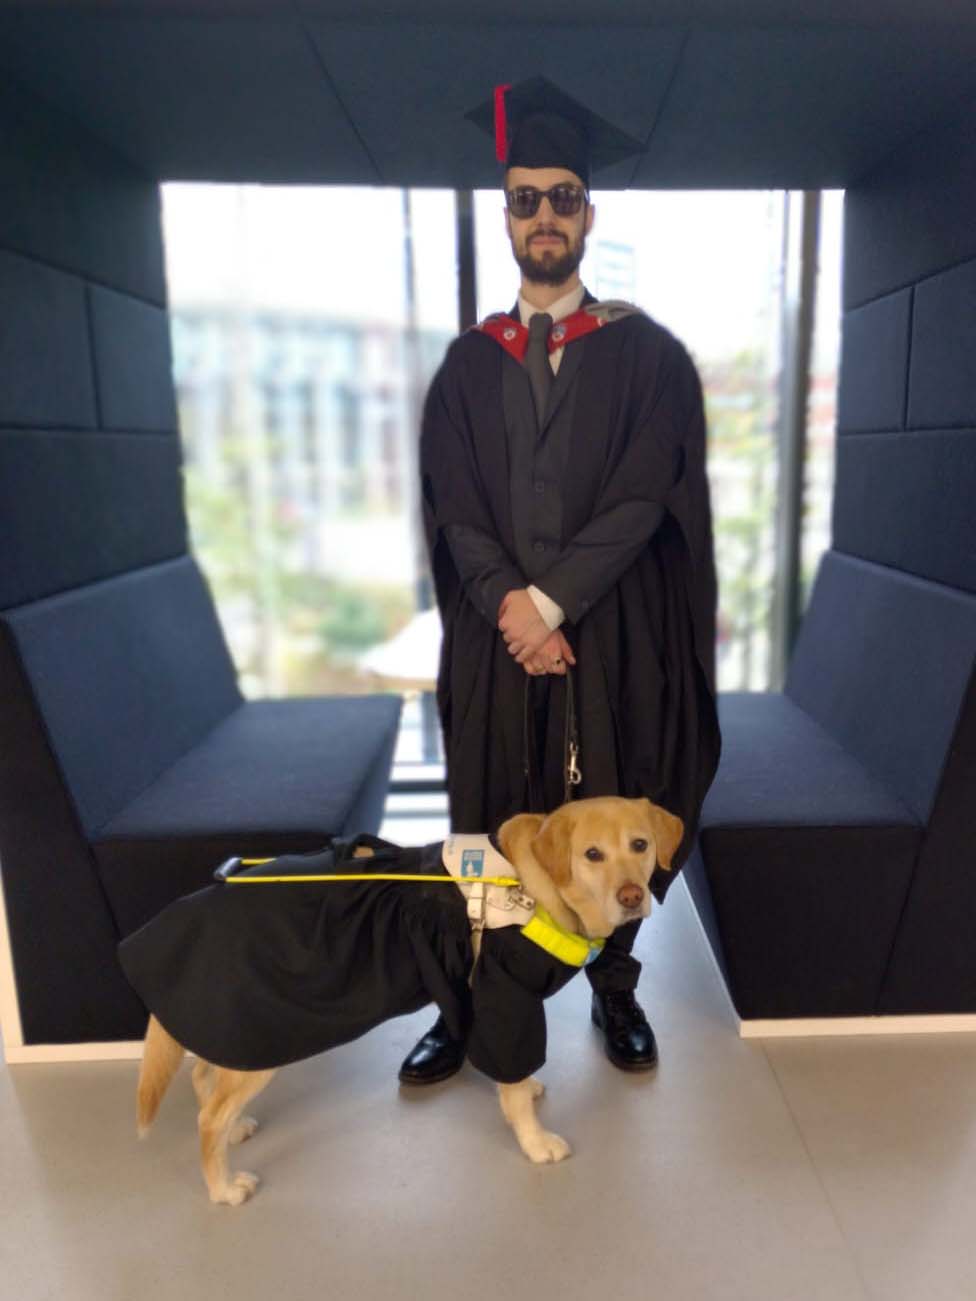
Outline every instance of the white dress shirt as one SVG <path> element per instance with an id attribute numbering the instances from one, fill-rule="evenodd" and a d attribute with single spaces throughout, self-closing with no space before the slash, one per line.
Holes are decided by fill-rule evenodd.
<path id="1" fill-rule="evenodd" d="M 585 288 L 581 283 L 546 309 L 536 308 L 520 293 L 518 297 L 518 308 L 522 325 L 527 327 L 532 316 L 542 311 L 547 311 L 552 318 L 554 324 L 577 311 L 580 307 L 585 293 Z M 558 374 L 559 367 L 565 348 L 561 347 L 548 354 L 554 374 Z"/>

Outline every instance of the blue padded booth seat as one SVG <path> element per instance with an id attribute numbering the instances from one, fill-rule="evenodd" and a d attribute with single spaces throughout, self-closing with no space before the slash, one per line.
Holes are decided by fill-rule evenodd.
<path id="1" fill-rule="evenodd" d="M 698 849 L 686 868 L 686 879 L 715 952 L 719 956 L 734 1005 L 743 1019 L 872 1013 L 922 835 L 921 820 L 786 696 L 773 693 L 724 693 L 718 703 L 724 744 L 720 772 L 703 806 Z"/>
<path id="2" fill-rule="evenodd" d="M 976 1011 L 976 892 L 972 887 L 974 816 L 972 757 L 976 752 L 976 595 L 836 552 L 824 555 L 783 694 L 729 693 L 719 698 L 724 754 L 703 808 L 698 843 L 686 870 L 687 883 L 740 1015 L 746 1019 L 840 1016 L 915 1011 Z"/>
<path id="3" fill-rule="evenodd" d="M 119 939 L 180 894 L 204 886 L 216 866 L 230 854 L 260 856 L 319 847 L 335 835 L 379 829 L 402 701 L 396 696 L 243 701 L 209 592 L 191 556 L 184 555 L 0 612 L 0 860 L 25 1044 L 131 1039 L 143 1034 L 146 1013 L 121 974 L 114 952 Z"/>
<path id="4" fill-rule="evenodd" d="M 46 733 L 85 834 L 91 835 L 243 702 L 210 595 L 195 562 L 185 557 L 132 571 L 19 607 L 2 615 L 17 648 Z"/>
<path id="5" fill-rule="evenodd" d="M 402 703 L 397 696 L 379 695 L 364 697 L 292 698 L 244 703 L 93 836 L 93 847 L 104 886 L 121 934 L 130 934 L 175 897 L 205 884 L 215 866 L 231 855 L 266 856 L 319 848 L 333 836 L 379 829 Z"/>

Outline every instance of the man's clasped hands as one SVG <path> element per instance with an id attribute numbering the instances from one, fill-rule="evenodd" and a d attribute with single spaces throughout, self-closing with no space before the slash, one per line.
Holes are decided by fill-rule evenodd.
<path id="1" fill-rule="evenodd" d="M 568 641 L 559 629 L 551 631 L 526 589 L 516 589 L 507 593 L 500 605 L 498 626 L 509 652 L 528 674 L 535 675 L 548 673 L 565 675 L 567 664 L 574 665 L 576 661 Z"/>

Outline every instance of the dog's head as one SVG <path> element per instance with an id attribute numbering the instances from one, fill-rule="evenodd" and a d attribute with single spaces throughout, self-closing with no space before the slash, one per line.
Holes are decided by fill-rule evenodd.
<path id="1" fill-rule="evenodd" d="M 649 880 L 656 866 L 668 869 L 685 831 L 681 820 L 645 798 L 600 797 L 569 802 L 548 815 L 522 815 L 516 820 L 528 840 L 533 855 L 553 883 L 562 899 L 581 921 L 586 934 L 593 938 L 607 936 L 618 926 L 649 915 L 651 903 Z"/>

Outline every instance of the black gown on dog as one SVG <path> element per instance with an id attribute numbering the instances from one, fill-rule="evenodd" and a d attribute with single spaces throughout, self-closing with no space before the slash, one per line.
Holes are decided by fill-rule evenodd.
<path id="1" fill-rule="evenodd" d="M 335 872 L 418 873 L 443 876 L 451 883 L 375 881 L 250 884 L 217 883 L 175 901 L 118 947 L 123 971 L 147 1007 L 178 1042 L 207 1061 L 232 1069 L 257 1070 L 285 1065 L 355 1039 L 387 1019 L 436 1003 L 456 1039 L 467 1039 L 470 1062 L 497 1082 L 515 1083 L 543 1066 L 546 1050 L 544 999 L 563 987 L 579 968 L 560 960 L 521 933 L 519 925 L 484 930 L 480 956 L 469 988 L 473 953 L 465 900 L 442 864 L 440 843 L 407 850 L 365 835 L 315 854 L 285 856 L 239 875 L 305 875 Z M 375 848 L 373 858 L 352 858 L 352 850 L 363 843 Z"/>

